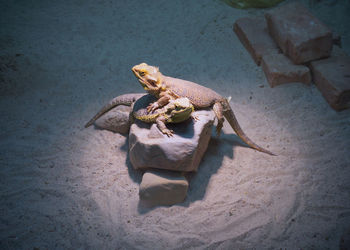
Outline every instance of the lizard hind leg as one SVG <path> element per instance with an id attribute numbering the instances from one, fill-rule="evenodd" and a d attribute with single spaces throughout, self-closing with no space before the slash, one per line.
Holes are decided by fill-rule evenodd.
<path id="1" fill-rule="evenodd" d="M 219 137 L 223 126 L 224 118 L 223 111 L 223 107 L 221 103 L 220 102 L 216 102 L 213 106 L 213 110 L 217 118 L 218 122 L 216 128 L 216 132 L 218 137 Z"/>
<path id="2" fill-rule="evenodd" d="M 156 123 L 158 128 L 161 132 L 169 137 L 172 137 L 174 133 L 174 131 L 167 128 L 165 124 L 166 122 L 166 118 L 164 116 L 160 116 L 156 119 Z"/>

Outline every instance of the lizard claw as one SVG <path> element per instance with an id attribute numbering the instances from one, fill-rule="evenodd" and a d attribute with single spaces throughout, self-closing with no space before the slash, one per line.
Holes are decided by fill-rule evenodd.
<path id="1" fill-rule="evenodd" d="M 174 133 L 174 131 L 172 130 L 167 129 L 162 131 L 164 133 L 162 134 L 166 134 L 168 137 L 172 137 Z"/>
<path id="2" fill-rule="evenodd" d="M 153 103 L 149 105 L 148 104 L 147 111 L 149 113 L 150 113 L 157 109 L 159 106 L 157 102 L 155 102 Z"/>
<path id="3" fill-rule="evenodd" d="M 194 115 L 192 115 L 192 117 L 194 121 L 195 122 L 200 120 L 198 116 Z"/>

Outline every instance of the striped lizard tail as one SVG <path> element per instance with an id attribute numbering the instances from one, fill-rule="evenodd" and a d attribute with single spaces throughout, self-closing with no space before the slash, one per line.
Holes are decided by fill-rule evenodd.
<path id="1" fill-rule="evenodd" d="M 227 102 L 228 106 L 224 112 L 224 116 L 226 119 L 228 121 L 235 132 L 244 142 L 254 149 L 261 152 L 266 153 L 270 155 L 276 156 L 277 155 L 261 147 L 255 143 L 249 138 L 246 135 L 241 128 L 234 114 L 232 109 Z"/>
<path id="2" fill-rule="evenodd" d="M 119 96 L 116 97 L 111 100 L 103 107 L 101 109 L 96 115 L 85 124 L 85 128 L 89 127 L 90 126 L 99 118 L 104 114 L 115 107 L 121 105 L 130 106 L 138 99 L 145 95 L 146 94 L 140 93 L 134 93 L 132 94 L 126 94 Z"/>

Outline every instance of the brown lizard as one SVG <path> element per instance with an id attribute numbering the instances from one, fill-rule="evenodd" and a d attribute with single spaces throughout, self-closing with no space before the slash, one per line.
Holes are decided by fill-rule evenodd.
<path id="1" fill-rule="evenodd" d="M 271 152 L 259 146 L 246 136 L 239 124 L 227 99 L 223 97 L 211 89 L 192 82 L 167 76 L 165 76 L 160 72 L 158 67 L 151 66 L 144 63 L 142 63 L 133 67 L 132 70 L 144 89 L 149 93 L 157 97 L 157 101 L 148 106 L 148 111 L 151 112 L 167 104 L 170 100 L 185 97 L 189 99 L 195 109 L 212 108 L 218 120 L 218 123 L 216 129 L 218 137 L 223 126 L 224 116 L 238 136 L 247 144 L 251 147 L 257 150 L 272 155 L 276 155 Z"/>

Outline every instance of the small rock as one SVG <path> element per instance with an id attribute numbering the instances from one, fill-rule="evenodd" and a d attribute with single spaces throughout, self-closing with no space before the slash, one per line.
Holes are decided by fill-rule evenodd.
<path id="1" fill-rule="evenodd" d="M 284 83 L 299 82 L 307 84 L 311 83 L 311 76 L 309 68 L 303 65 L 296 65 L 288 58 L 283 54 L 273 54 L 269 55 L 264 55 L 262 61 L 262 68 L 264 72 L 271 87 L 275 87 L 276 86 Z"/>
<path id="2" fill-rule="evenodd" d="M 130 126 L 132 122 L 131 109 L 131 107 L 125 106 L 117 106 L 103 115 L 97 120 L 96 119 L 95 124 L 98 128 L 103 129 L 105 129 L 110 131 L 123 134 L 127 134 L 129 132 Z"/>
<path id="3" fill-rule="evenodd" d="M 313 75 L 313 79 L 315 84 L 332 108 L 338 111 L 345 109 L 350 108 L 350 57 L 344 53 L 338 52 L 333 54 L 330 58 L 311 62 L 310 67 Z"/>
<path id="4" fill-rule="evenodd" d="M 331 31 L 319 20 L 310 13 L 303 5 L 296 2 L 291 2 L 291 3 L 281 6 L 270 11 L 265 14 L 269 31 L 274 40 L 282 50 L 284 54 L 288 56 L 295 64 L 302 64 L 314 60 L 330 56 L 333 40 Z"/>
<path id="5" fill-rule="evenodd" d="M 152 170 L 144 173 L 140 186 L 139 191 L 140 200 L 142 200 L 145 204 L 149 206 L 166 205 L 171 205 L 183 202 L 186 196 L 189 184 L 185 177 L 181 173 L 172 171 L 158 170 Z"/>
<path id="6" fill-rule="evenodd" d="M 215 117 L 213 111 L 203 110 L 192 113 L 199 119 L 195 121 L 191 118 L 187 121 L 176 124 L 167 124 L 167 128 L 174 130 L 174 135 L 169 137 L 161 133 L 155 124 L 149 124 L 137 120 L 131 126 L 129 134 L 129 155 L 130 161 L 135 169 L 143 169 L 152 168 L 165 169 L 177 171 L 196 171 L 203 156 L 207 148 L 211 135 L 211 130 Z"/>
<path id="7" fill-rule="evenodd" d="M 237 20 L 234 24 L 234 30 L 239 39 L 244 46 L 251 55 L 257 65 L 260 65 L 261 61 L 263 55 L 273 53 L 279 53 L 279 48 L 270 36 L 268 32 L 267 27 L 266 21 L 263 17 L 259 18 L 253 18 L 245 17 Z"/>

